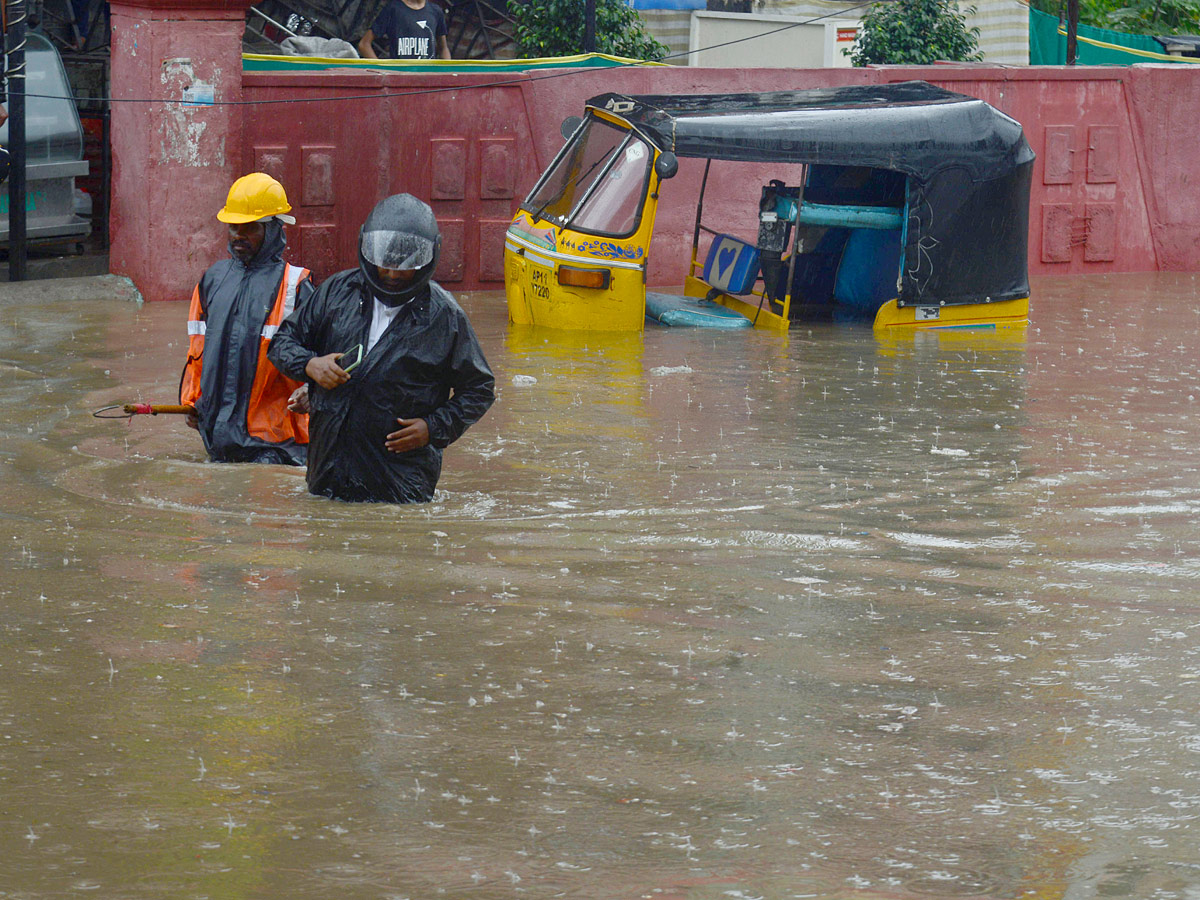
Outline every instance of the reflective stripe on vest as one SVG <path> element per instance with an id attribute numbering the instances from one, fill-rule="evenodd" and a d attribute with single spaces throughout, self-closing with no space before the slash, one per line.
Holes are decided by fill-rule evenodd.
<path id="1" fill-rule="evenodd" d="M 201 335 L 202 337 L 206 332 L 206 322 L 195 320 L 189 320 L 187 324 L 187 332 L 189 336 Z"/>
<path id="2" fill-rule="evenodd" d="M 302 277 L 305 272 L 303 268 L 287 264 L 285 269 L 283 296 L 284 300 L 281 319 L 285 319 L 294 311 L 297 289 Z M 269 341 L 273 338 L 278 329 L 279 324 L 265 324 L 262 330 L 261 337 Z"/>
<path id="3" fill-rule="evenodd" d="M 294 310 L 297 290 L 301 279 L 305 271 L 303 268 L 287 264 L 286 279 L 287 285 L 284 298 L 284 305 L 282 317 L 287 318 Z"/>

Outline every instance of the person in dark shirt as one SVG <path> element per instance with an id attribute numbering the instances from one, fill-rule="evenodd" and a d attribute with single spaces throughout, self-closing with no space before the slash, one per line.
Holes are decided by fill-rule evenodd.
<path id="1" fill-rule="evenodd" d="M 432 499 L 442 466 L 442 452 L 484 414 L 494 401 L 494 378 L 468 318 L 449 292 L 431 280 L 441 245 L 440 229 L 430 207 L 409 194 L 387 197 L 370 213 L 359 234 L 359 267 L 332 275 L 296 313 L 284 321 L 270 343 L 268 357 L 288 378 L 307 379 L 310 433 L 307 480 L 310 493 L 353 502 L 425 503 Z"/>
<path id="2" fill-rule="evenodd" d="M 373 43 L 377 40 L 386 47 L 386 58 L 409 59 L 451 59 L 447 41 L 447 27 L 444 12 L 433 0 L 390 0 L 357 44 L 362 58 L 379 59 Z"/>

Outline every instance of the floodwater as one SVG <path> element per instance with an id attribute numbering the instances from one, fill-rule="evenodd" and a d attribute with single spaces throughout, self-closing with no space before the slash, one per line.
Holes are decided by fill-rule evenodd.
<path id="1" fill-rule="evenodd" d="M 501 294 L 462 297 L 497 374 L 499 402 L 448 454 L 436 501 L 412 507 L 341 504 L 308 496 L 295 469 L 205 464 L 199 442 L 177 417 L 94 420 L 89 411 L 112 402 L 172 402 L 185 347 L 184 305 L 56 301 L 0 304 L 0 548 L 0 898 L 557 898 L 1181 898 L 1200 894 L 1200 284 L 1192 274 L 1035 280 L 1033 322 L 1024 334 L 932 333 L 881 344 L 868 329 L 818 325 L 781 336 L 658 329 L 624 337 L 509 329 Z"/>

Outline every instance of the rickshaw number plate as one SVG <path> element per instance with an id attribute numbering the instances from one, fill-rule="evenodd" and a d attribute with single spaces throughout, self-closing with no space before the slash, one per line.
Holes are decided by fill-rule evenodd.
<path id="1" fill-rule="evenodd" d="M 940 317 L 940 311 L 939 307 L 920 307 L 915 307 L 915 321 L 922 321 L 938 320 Z"/>
<path id="2" fill-rule="evenodd" d="M 550 300 L 549 291 L 550 273 L 547 269 L 536 266 L 531 266 L 530 277 L 530 290 L 534 296 L 546 301 Z"/>

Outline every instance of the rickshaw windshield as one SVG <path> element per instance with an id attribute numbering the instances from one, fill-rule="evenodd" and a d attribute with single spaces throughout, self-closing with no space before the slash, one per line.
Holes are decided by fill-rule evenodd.
<path id="1" fill-rule="evenodd" d="M 571 144 L 527 199 L 523 206 L 537 217 L 592 233 L 608 236 L 625 236 L 635 231 L 653 155 L 648 145 L 633 133 L 593 117 L 585 122 Z"/>

